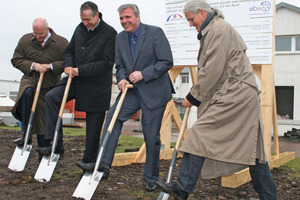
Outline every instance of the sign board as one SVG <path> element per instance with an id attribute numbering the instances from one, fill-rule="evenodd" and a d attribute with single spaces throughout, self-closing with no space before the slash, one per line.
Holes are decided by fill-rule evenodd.
<path id="1" fill-rule="evenodd" d="M 230 23 L 241 35 L 248 47 L 247 54 L 250 60 L 251 64 L 272 64 L 272 51 L 273 17 L 273 0 L 207 0 L 211 7 L 220 9 L 223 13 L 226 21 Z M 198 32 L 194 27 L 190 27 L 184 15 L 183 10 L 185 3 L 186 5 L 187 0 L 166 0 L 165 31 L 167 37 L 170 43 L 174 59 L 174 65 L 197 65 L 197 59 L 200 43 L 197 37 Z"/>

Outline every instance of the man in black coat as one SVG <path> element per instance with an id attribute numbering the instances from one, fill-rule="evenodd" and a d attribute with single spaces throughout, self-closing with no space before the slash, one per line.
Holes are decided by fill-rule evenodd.
<path id="1" fill-rule="evenodd" d="M 110 105 L 112 77 L 112 68 L 114 63 L 115 51 L 115 39 L 117 32 L 102 20 L 102 14 L 98 12 L 98 8 L 96 4 L 88 1 L 82 4 L 80 10 L 80 16 L 82 21 L 76 28 L 69 45 L 65 51 L 64 56 L 64 73 L 73 77 L 68 96 L 67 101 L 75 99 L 75 109 L 78 111 L 86 111 L 86 143 L 85 150 L 82 162 L 78 162 L 79 167 L 95 163 L 97 155 L 101 130 L 105 116 L 105 112 L 109 109 Z M 47 155 L 51 153 L 51 142 L 53 139 L 56 123 L 66 84 L 68 78 L 63 78 L 52 90 L 47 93 L 46 98 L 46 128 L 45 139 L 48 147 L 35 148 L 38 152 Z M 62 128 L 60 128 L 58 141 L 56 149 L 56 153 L 63 154 L 64 150 L 62 140 Z"/>

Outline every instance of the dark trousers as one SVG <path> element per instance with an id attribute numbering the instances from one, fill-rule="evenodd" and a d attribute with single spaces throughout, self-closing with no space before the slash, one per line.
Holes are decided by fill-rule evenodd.
<path id="1" fill-rule="evenodd" d="M 20 103 L 19 108 L 20 106 L 21 119 L 22 125 L 21 130 L 24 134 L 24 137 L 27 130 L 30 115 L 35 93 L 33 87 L 29 87 L 27 88 L 26 88 L 20 99 Z M 43 133 L 36 133 L 37 135 L 37 142 L 39 147 L 43 147 L 47 144 L 45 144 L 44 135 L 39 135 Z M 39 160 L 41 160 L 42 156 L 43 155 L 39 154 Z"/>
<path id="2" fill-rule="evenodd" d="M 86 141 L 85 150 L 83 158 L 83 162 L 89 163 L 91 162 L 95 162 L 97 157 L 98 148 L 99 148 L 100 135 L 103 123 L 105 116 L 105 112 L 86 112 Z M 53 140 L 55 130 L 59 112 L 61 106 L 63 95 L 64 95 L 65 85 L 58 85 L 49 91 L 46 95 L 46 125 L 45 123 L 46 130 L 45 137 L 47 145 L 50 145 L 50 141 Z M 75 85 L 72 83 L 68 94 L 67 101 L 75 99 L 76 93 Z M 62 126 L 60 126 L 58 133 L 58 141 L 57 146 L 63 147 L 63 137 Z"/>
<path id="3" fill-rule="evenodd" d="M 117 118 L 112 131 L 110 134 L 103 156 L 102 163 L 107 166 L 111 166 L 114 157 L 115 151 L 121 131 L 123 124 L 127 120 L 140 109 L 142 110 L 142 126 L 144 138 L 146 146 L 146 161 L 144 171 L 144 179 L 148 182 L 154 182 L 158 180 L 159 174 L 159 169 L 160 141 L 160 128 L 162 119 L 166 105 L 155 109 L 149 109 L 142 100 L 138 91 L 136 88 L 128 90 Z M 108 111 L 105 123 L 103 130 L 103 134 L 102 138 L 104 138 L 107 133 L 107 130 L 117 105 L 119 101 L 120 94 L 112 107 Z"/>
<path id="4" fill-rule="evenodd" d="M 249 167 L 253 185 L 256 192 L 258 193 L 260 200 L 277 200 L 277 192 L 268 164 L 263 164 L 259 163 L 258 159 L 256 159 L 256 165 L 250 166 Z M 201 172 L 201 171 L 205 158 L 187 153 L 184 153 L 180 168 L 178 181 L 176 181 L 182 190 L 191 193 L 195 187 Z"/>

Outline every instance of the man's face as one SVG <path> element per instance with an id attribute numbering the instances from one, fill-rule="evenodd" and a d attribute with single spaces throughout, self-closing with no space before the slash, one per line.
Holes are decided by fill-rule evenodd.
<path id="1" fill-rule="evenodd" d="M 192 26 L 196 28 L 199 33 L 201 27 L 203 23 L 207 17 L 207 13 L 202 9 L 200 9 L 196 14 L 192 12 L 188 11 L 189 12 L 185 12 L 186 19 L 188 20 L 190 26 Z"/>
<path id="2" fill-rule="evenodd" d="M 120 21 L 120 22 L 125 31 L 130 33 L 134 33 L 136 31 L 140 24 L 140 16 L 135 16 L 135 15 L 132 8 L 127 8 L 120 12 L 119 11 Z"/>
<path id="3" fill-rule="evenodd" d="M 34 26 L 33 27 L 33 33 L 35 38 L 40 42 L 44 41 L 48 35 L 49 29 L 48 27 L 46 30 L 44 26 L 40 26 L 36 25 Z"/>
<path id="4" fill-rule="evenodd" d="M 99 21 L 99 13 L 96 13 L 95 16 L 92 16 L 92 11 L 89 9 L 85 10 L 84 10 L 82 14 L 80 11 L 80 15 L 82 23 L 83 23 L 88 30 L 91 30 L 96 27 Z"/>

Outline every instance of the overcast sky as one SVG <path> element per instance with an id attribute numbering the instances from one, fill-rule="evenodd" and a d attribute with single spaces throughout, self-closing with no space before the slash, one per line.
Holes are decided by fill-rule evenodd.
<path id="1" fill-rule="evenodd" d="M 20 80 L 22 76 L 22 73 L 11 65 L 10 59 L 12 58 L 14 50 L 20 38 L 26 33 L 32 32 L 32 22 L 37 17 L 42 17 L 46 18 L 51 28 L 58 34 L 70 40 L 75 28 L 80 22 L 79 10 L 80 6 L 85 0 L 22 0 L 1 1 L 0 12 L 1 17 L 0 26 L 0 80 Z M 99 10 L 103 15 L 103 20 L 115 28 L 119 33 L 122 29 L 119 20 L 117 9 L 121 4 L 130 3 L 136 3 L 139 7 L 141 14 L 141 21 L 144 23 L 155 25 L 163 28 L 164 24 L 165 8 L 165 0 L 99 0 L 94 1 L 98 6 Z M 300 7 L 300 0 L 285 0 L 283 1 L 299 7 Z M 276 0 L 277 4 L 283 0 Z"/>

